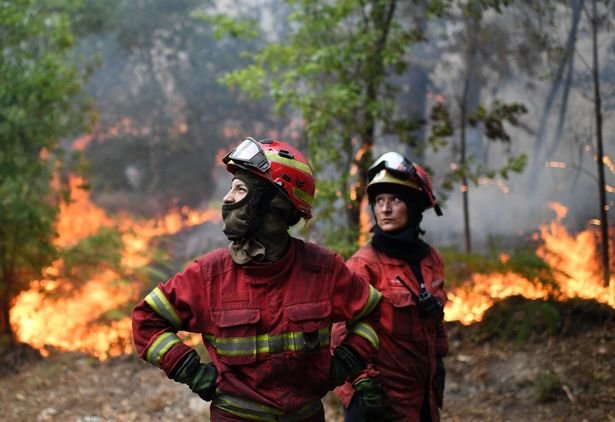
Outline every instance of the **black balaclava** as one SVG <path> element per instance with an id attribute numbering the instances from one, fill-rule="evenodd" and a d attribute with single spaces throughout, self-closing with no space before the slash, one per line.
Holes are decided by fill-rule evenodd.
<path id="1" fill-rule="evenodd" d="M 282 258 L 288 250 L 290 237 L 288 233 L 289 225 L 296 223 L 296 213 L 289 200 L 268 181 L 249 172 L 240 169 L 235 172 L 235 177 L 245 183 L 248 188 L 248 194 L 241 201 L 231 204 L 223 204 L 222 211 L 224 226 L 223 231 L 231 242 L 229 249 L 234 261 L 239 264 L 245 264 L 252 260 L 261 261 L 276 261 Z"/>
<path id="2" fill-rule="evenodd" d="M 379 186 L 373 186 L 370 195 L 370 203 L 373 211 L 375 197 L 381 193 L 389 193 L 397 196 L 406 204 L 408 221 L 406 225 L 403 229 L 393 232 L 384 232 L 376 223 L 371 230 L 374 234 L 371 241 L 373 246 L 387 255 L 392 257 L 409 261 L 417 261 L 429 255 L 430 246 L 418 237 L 425 232 L 419 227 L 423 216 L 423 212 L 426 207 L 426 200 L 423 194 L 419 191 L 394 184 L 383 183 Z"/>
<path id="3" fill-rule="evenodd" d="M 236 241 L 243 239 L 260 224 L 261 213 L 259 211 L 260 207 L 270 201 L 273 194 L 273 186 L 266 180 L 239 168 L 235 173 L 234 177 L 245 183 L 248 189 L 246 196 L 239 201 L 234 203 L 222 205 L 222 215 L 224 224 L 223 231 L 229 240 Z"/>

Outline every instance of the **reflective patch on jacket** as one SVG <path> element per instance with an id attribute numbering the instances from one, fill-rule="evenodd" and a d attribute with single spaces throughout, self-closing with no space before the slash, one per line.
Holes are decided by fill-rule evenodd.
<path id="1" fill-rule="evenodd" d="M 379 338 L 377 333 L 372 326 L 368 324 L 363 322 L 359 322 L 348 326 L 348 333 L 353 333 L 358 335 L 362 337 L 368 341 L 375 349 L 379 349 Z"/>
<path id="2" fill-rule="evenodd" d="M 348 322 L 349 325 L 352 325 L 353 323 L 362 319 L 374 310 L 379 303 L 382 298 L 382 294 L 370 284 L 369 289 L 369 296 L 367 301 L 364 307 L 361 312 Z"/>
<path id="3" fill-rule="evenodd" d="M 175 330 L 179 330 L 182 323 L 181 319 L 176 312 L 160 288 L 156 287 L 145 297 L 145 302 L 160 316 L 169 322 Z"/>
<path id="4" fill-rule="evenodd" d="M 227 337 L 221 338 L 210 335 L 205 336 L 206 340 L 215 347 L 217 353 L 222 356 L 250 356 L 264 354 L 272 354 L 290 351 L 295 352 L 306 350 L 305 338 L 303 332 L 288 332 L 283 334 L 273 335 L 264 334 L 255 336 L 235 337 Z M 326 327 L 318 330 L 318 336 L 321 346 L 328 346 L 330 337 L 330 327 Z"/>
<path id="5" fill-rule="evenodd" d="M 153 365 L 158 366 L 158 363 L 165 353 L 169 350 L 174 346 L 180 343 L 181 341 L 176 334 L 169 332 L 165 332 L 156 338 L 148 348 L 146 354 L 146 360 Z"/>

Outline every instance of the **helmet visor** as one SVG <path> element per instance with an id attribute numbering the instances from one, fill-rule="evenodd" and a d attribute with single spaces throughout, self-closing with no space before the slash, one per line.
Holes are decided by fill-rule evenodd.
<path id="1" fill-rule="evenodd" d="M 399 153 L 395 152 L 387 152 L 379 157 L 369 168 L 367 172 L 368 183 L 371 182 L 375 175 L 381 171 L 386 170 L 392 174 L 393 176 L 402 180 L 406 180 L 416 176 L 416 169 L 412 163 Z"/>
<path id="2" fill-rule="evenodd" d="M 240 166 L 257 170 L 260 172 L 264 173 L 268 171 L 270 167 L 270 163 L 265 154 L 262 148 L 258 142 L 252 138 L 246 138 L 240 145 L 230 151 L 222 160 L 224 164 L 228 164 L 231 161 Z"/>

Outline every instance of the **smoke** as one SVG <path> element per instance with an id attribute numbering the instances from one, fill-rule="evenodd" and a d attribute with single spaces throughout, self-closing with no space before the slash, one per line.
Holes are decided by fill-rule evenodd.
<path id="1" fill-rule="evenodd" d="M 512 139 L 509 144 L 489 142 L 477 130 L 469 129 L 467 135 L 468 153 L 480 164 L 495 170 L 505 163 L 509 155 L 528 154 L 528 164 L 522 174 L 509 174 L 508 181 L 502 178 L 469 186 L 469 214 L 472 243 L 475 250 L 484 250 L 493 239 L 503 243 L 520 243 L 542 224 L 553 219 L 554 214 L 547 205 L 555 201 L 567 207 L 568 213 L 563 222 L 570 231 L 586 229 L 589 220 L 598 218 L 600 210 L 596 158 L 596 127 L 593 105 L 593 83 L 591 79 L 591 40 L 586 20 L 582 20 L 575 32 L 576 50 L 571 54 L 550 55 L 553 51 L 543 51 L 534 46 L 525 44 L 532 39 L 526 31 L 530 28 L 517 9 L 509 7 L 501 14 L 487 14 L 482 30 L 485 38 L 491 40 L 476 53 L 479 58 L 474 67 L 467 103 L 471 109 L 480 103 L 486 105 L 497 99 L 508 103 L 519 102 L 527 107 L 528 113 L 519 117 L 519 127 L 505 126 Z M 432 26 L 433 36 L 441 43 L 446 39 L 448 47 L 420 50 L 425 56 L 421 62 L 433 64 L 429 73 L 431 89 L 453 110 L 452 121 L 458 117 L 455 112 L 460 96 L 461 79 L 467 66 L 462 57 L 462 44 L 457 51 L 449 47 L 461 27 L 453 23 L 441 22 Z M 606 184 L 608 206 L 613 207 L 614 168 L 608 155 L 615 145 L 612 92 L 615 74 L 611 52 L 615 42 L 605 43 L 606 31 L 599 36 L 600 72 L 602 97 Z M 462 247 L 464 236 L 462 198 L 459 185 L 444 202 L 444 216 L 437 218 L 434 213 L 427 212 L 423 224 L 427 238 L 439 244 Z M 448 147 L 437 152 L 430 151 L 418 156 L 409 155 L 432 170 L 436 191 L 451 165 L 458 165 L 459 156 L 454 147 L 460 143 L 457 129 Z M 551 47 L 565 45 L 573 28 L 569 23 L 575 16 L 573 10 L 559 5 L 554 11 L 556 25 L 550 28 L 538 27 L 552 43 Z M 558 80 L 554 70 L 560 61 L 568 66 Z"/>
<path id="2" fill-rule="evenodd" d="M 100 112 L 99 142 L 85 153 L 92 163 L 92 183 L 95 193 L 115 191 L 134 198 L 129 204 L 149 203 L 143 196 L 160 196 L 166 205 L 218 204 L 231 179 L 214 157 L 246 136 L 264 137 L 276 132 L 285 141 L 294 142 L 284 130 L 294 125 L 271 116 L 269 104 L 248 102 L 218 84 L 217 79 L 220 73 L 246 65 L 239 52 L 258 45 L 217 44 L 202 24 L 186 19 L 189 11 L 177 8 L 176 14 L 153 10 L 147 21 L 125 18 L 118 26 L 81 42 L 79 52 L 100 51 L 103 65 L 95 72 L 88 88 Z M 510 154 L 529 154 L 528 166 L 522 174 L 510 174 L 509 179 L 470 186 L 470 225 L 474 248 L 481 249 L 495 236 L 505 243 L 522 239 L 552 217 L 548 202 L 560 202 L 570 210 L 564 222 L 572 230 L 583 228 L 588 220 L 598 216 L 598 192 L 594 154 L 594 127 L 590 82 L 585 64 L 591 46 L 587 33 L 579 32 L 578 48 L 586 60 L 575 59 L 566 97 L 563 86 L 554 98 L 552 110 L 542 126 L 546 99 L 553 85 L 547 68 L 533 65 L 542 52 L 532 47 L 516 60 L 512 60 L 514 43 L 523 41 L 512 8 L 506 8 L 502 14 L 489 14 L 486 19 L 491 36 L 485 38 L 486 59 L 476 67 L 470 99 L 473 106 L 499 98 L 506 102 L 521 102 L 530 110 L 520 118 L 521 128 L 507 127 L 511 137 L 510 146 L 488 142 L 475 129 L 468 132 L 469 149 L 477 161 L 491 168 L 501 166 Z M 455 105 L 464 64 L 458 34 L 463 28 L 460 22 L 447 18 L 430 23 L 429 42 L 418 44 L 411 51 L 412 60 L 407 73 L 393 80 L 399 87 L 399 101 L 407 117 L 427 120 L 434 95 L 440 95 L 451 107 Z M 428 239 L 443 245 L 463 246 L 463 218 L 461 194 L 458 185 L 443 204 L 444 217 L 427 211 L 423 225 Z M 447 148 L 418 154 L 395 140 L 383 137 L 377 141 L 375 155 L 389 149 L 398 150 L 431 170 L 438 197 L 445 198 L 441 188 L 442 178 L 458 160 L 452 147 L 458 140 L 455 134 Z M 612 56 L 601 65 L 605 112 L 604 130 L 607 154 L 614 147 L 611 93 L 615 75 Z M 276 9 L 278 2 L 262 0 L 259 15 L 263 26 L 273 27 L 272 22 L 283 19 L 287 10 Z M 113 132 L 121 119 L 128 119 L 140 132 Z M 568 22 L 570 11 L 563 9 L 558 12 L 561 22 Z M 556 35 L 565 40 L 567 26 L 561 24 Z M 232 2 L 218 2 L 218 10 L 233 6 Z M 609 169 L 606 183 L 613 185 L 613 174 Z M 426 125 L 419 132 L 421 139 L 427 135 Z M 613 45 L 605 45 L 600 53 L 605 54 Z M 106 195 L 118 204 L 117 195 Z M 564 120 L 559 111 L 566 106 Z M 614 200 L 609 192 L 609 206 Z"/>

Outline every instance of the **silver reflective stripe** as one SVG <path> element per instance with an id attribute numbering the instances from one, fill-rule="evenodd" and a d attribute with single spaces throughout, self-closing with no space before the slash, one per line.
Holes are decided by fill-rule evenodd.
<path id="1" fill-rule="evenodd" d="M 376 332 L 368 323 L 359 322 L 349 327 L 349 333 L 353 333 L 358 335 L 366 339 L 374 348 L 379 349 L 379 338 Z"/>
<path id="2" fill-rule="evenodd" d="M 298 422 L 316 414 L 322 409 L 322 404 L 320 400 L 313 401 L 290 413 L 284 413 L 282 410 L 263 405 L 262 404 L 227 394 L 221 394 L 216 396 L 212 402 L 212 405 L 227 412 L 246 419 L 251 420 L 270 422 Z"/>
<path id="3" fill-rule="evenodd" d="M 158 366 L 158 363 L 162 357 L 169 349 L 175 345 L 180 343 L 181 341 L 175 333 L 165 332 L 158 337 L 151 345 L 148 349 L 146 353 L 146 360 L 153 365 Z"/>
<path id="4" fill-rule="evenodd" d="M 266 334 L 255 336 L 219 338 L 212 335 L 206 335 L 206 340 L 215 347 L 218 354 L 226 356 L 247 356 L 268 353 L 278 353 L 286 351 L 299 351 L 305 349 L 305 341 L 302 332 L 290 332 L 272 336 Z M 329 345 L 330 335 L 330 328 L 326 327 L 318 330 L 320 345 L 325 346 Z"/>
<path id="5" fill-rule="evenodd" d="M 172 306 L 162 291 L 157 286 L 146 296 L 145 301 L 157 314 L 169 322 L 176 330 L 180 329 L 182 322 Z"/>
<path id="6" fill-rule="evenodd" d="M 360 320 L 374 310 L 382 298 L 382 294 L 372 286 L 370 284 L 369 289 L 369 296 L 367 301 L 364 307 L 361 312 L 349 321 L 347 323 L 351 325 L 355 322 Z"/>

